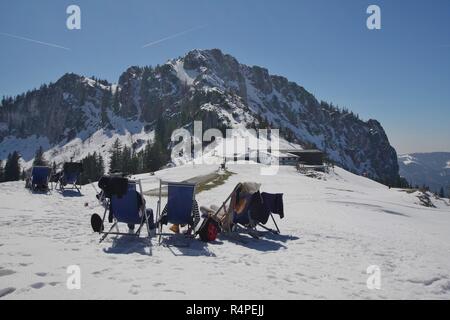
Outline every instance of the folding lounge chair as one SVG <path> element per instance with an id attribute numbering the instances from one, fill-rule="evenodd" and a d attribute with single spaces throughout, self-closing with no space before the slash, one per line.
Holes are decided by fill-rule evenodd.
<path id="1" fill-rule="evenodd" d="M 258 191 L 252 195 L 245 210 L 245 214 L 238 215 L 234 214 L 234 222 L 245 226 L 250 229 L 252 229 L 257 232 L 257 226 L 258 226 L 274 234 L 279 234 L 280 230 L 274 218 L 273 213 L 278 213 L 282 219 L 284 216 L 282 194 L 277 194 L 261 193 Z M 270 228 L 266 226 L 269 219 L 269 216 L 276 228 L 276 230 Z"/>
<path id="2" fill-rule="evenodd" d="M 32 168 L 30 180 L 30 185 L 31 190 L 36 191 L 48 191 L 49 189 L 48 185 L 51 171 L 51 167 L 40 166 L 36 166 Z"/>
<path id="3" fill-rule="evenodd" d="M 107 232 L 101 230 L 100 233 L 104 235 L 101 237 L 100 242 L 106 239 L 107 235 L 118 235 L 139 237 L 143 226 L 145 223 L 147 226 L 147 231 L 150 238 L 150 234 L 149 213 L 146 209 L 145 205 L 139 206 L 139 194 L 136 189 L 136 186 L 139 185 L 140 191 L 140 195 L 142 195 L 142 189 L 140 181 L 130 181 L 125 178 L 121 178 L 124 180 L 111 180 L 111 184 L 126 183 L 124 194 L 119 194 L 115 193 L 109 194 L 105 200 L 105 210 L 102 221 L 102 226 L 104 225 L 108 212 L 113 224 Z M 128 225 L 139 225 L 137 231 L 132 233 L 128 232 L 129 233 L 120 232 L 118 225 L 120 223 L 124 223 Z M 116 228 L 117 232 L 113 232 L 114 228 Z"/>
<path id="4" fill-rule="evenodd" d="M 245 214 L 237 215 L 234 216 L 234 222 L 254 229 L 258 226 L 275 234 L 279 234 L 280 231 L 273 214 L 279 214 L 281 219 L 284 217 L 283 200 L 283 194 L 272 194 L 258 191 L 252 195 L 248 202 Z M 276 230 L 267 227 L 266 225 L 269 219 L 269 216 L 276 228 Z"/>
<path id="5" fill-rule="evenodd" d="M 65 191 L 63 190 L 68 189 L 66 185 L 71 185 L 73 186 L 69 189 L 75 189 L 80 193 L 81 186 L 79 183 L 79 178 L 83 170 L 82 163 L 69 162 L 64 164 L 63 170 L 62 174 L 59 179 L 59 183 L 61 191 Z"/>
<path id="6" fill-rule="evenodd" d="M 259 189 L 259 185 L 252 183 L 239 183 L 217 211 L 215 215 L 221 223 L 222 230 L 229 234 L 233 231 L 244 231 L 253 237 L 258 238 L 257 226 L 261 227 L 266 230 L 276 234 L 281 233 L 272 213 L 279 213 L 282 218 L 283 214 L 282 194 L 276 194 L 260 193 Z M 270 216 L 277 230 L 271 229 L 265 226 L 269 219 Z M 243 189 L 247 191 L 242 192 Z"/>
<path id="7" fill-rule="evenodd" d="M 195 197 L 196 184 L 182 183 L 177 183 L 160 181 L 159 196 L 157 211 L 157 225 L 159 228 L 159 244 L 161 244 L 162 235 L 169 235 L 162 232 L 163 225 L 169 223 L 177 225 L 190 225 L 193 234 L 195 230 L 193 230 L 198 221 L 193 221 L 199 219 L 198 206 Z M 167 185 L 168 195 L 168 201 L 163 211 L 161 213 L 161 207 L 162 187 Z M 183 242 L 180 246 L 188 246 L 188 243 Z"/>

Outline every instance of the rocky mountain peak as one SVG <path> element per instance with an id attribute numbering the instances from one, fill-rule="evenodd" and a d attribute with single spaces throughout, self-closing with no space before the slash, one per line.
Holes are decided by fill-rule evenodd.
<path id="1" fill-rule="evenodd" d="M 100 131 L 112 134 L 137 134 L 141 131 L 150 133 L 159 124 L 165 138 L 170 137 L 170 130 L 190 125 L 194 120 L 203 120 L 205 130 L 211 127 L 222 129 L 235 127 L 246 128 L 277 128 L 286 140 L 302 145 L 306 148 L 313 147 L 325 151 L 330 159 L 351 171 L 385 181 L 396 179 L 398 175 L 397 157 L 380 123 L 375 120 L 364 121 L 348 110 L 335 108 L 332 104 L 319 101 L 301 86 L 281 76 L 271 75 L 266 68 L 241 64 L 237 59 L 217 49 L 204 50 L 192 50 L 184 56 L 155 67 L 130 67 L 120 77 L 117 85 L 93 78 L 88 78 L 69 73 L 60 78 L 56 83 L 20 96 L 0 109 L 0 141 L 22 139 L 35 136 L 47 139 L 49 148 L 59 148 L 77 138 L 85 141 Z M 132 136 L 127 144 L 134 144 Z"/>

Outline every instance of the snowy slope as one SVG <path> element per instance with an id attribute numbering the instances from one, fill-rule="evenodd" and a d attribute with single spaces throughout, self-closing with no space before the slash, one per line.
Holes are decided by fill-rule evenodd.
<path id="1" fill-rule="evenodd" d="M 85 186 L 81 197 L 69 193 L 64 196 L 55 191 L 48 195 L 32 194 L 24 188 L 22 182 L 0 184 L 0 292 L 4 299 L 38 299 L 45 298 L 68 299 L 84 298 L 215 299 L 306 299 L 328 299 L 332 298 L 369 299 L 450 298 L 450 206 L 441 200 L 436 210 L 420 206 L 416 195 L 386 187 L 338 168 L 333 172 L 318 179 L 298 174 L 293 167 L 281 167 L 277 176 L 260 176 L 260 165 L 229 165 L 229 170 L 235 173 L 222 186 L 200 193 L 197 198 L 201 206 L 219 205 L 239 181 L 256 181 L 262 183 L 262 191 L 284 193 L 286 218 L 278 222 L 283 235 L 269 235 L 259 240 L 248 239 L 246 244 L 233 242 L 223 236 L 217 242 L 206 244 L 194 240 L 189 249 L 158 247 L 153 239 L 150 251 L 145 242 L 113 237 L 98 245 L 99 236 L 91 232 L 89 219 L 92 212 L 102 212 L 95 199 L 93 187 Z M 154 177 L 148 174 L 140 175 L 145 191 L 158 185 L 158 178 L 179 181 L 214 172 L 218 166 L 190 164 L 157 172 Z M 70 265 L 80 265 L 82 274 L 81 290 L 66 290 L 66 268 Z M 381 267 L 381 290 L 369 291 L 366 286 L 366 268 L 372 264 Z M 146 197 L 148 206 L 156 208 L 156 197 Z"/>

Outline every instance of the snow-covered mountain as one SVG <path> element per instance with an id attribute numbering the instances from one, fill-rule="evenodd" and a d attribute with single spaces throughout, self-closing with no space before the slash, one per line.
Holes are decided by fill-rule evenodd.
<path id="1" fill-rule="evenodd" d="M 11 150 L 19 150 L 25 161 L 30 161 L 39 145 L 45 147 L 47 157 L 58 162 L 70 159 L 81 159 L 90 152 L 96 151 L 106 155 L 113 141 L 118 138 L 125 144 L 139 150 L 147 141 L 152 139 L 156 127 L 164 137 L 170 137 L 171 130 L 181 127 L 190 128 L 193 120 L 203 120 L 203 129 L 213 128 L 277 128 L 285 140 L 307 148 L 316 147 L 326 152 L 329 158 L 350 171 L 387 182 L 394 182 L 398 176 L 397 156 L 379 122 L 375 120 L 363 121 L 349 111 L 337 109 L 330 104 L 319 101 L 302 87 L 281 76 L 270 75 L 267 69 L 241 64 L 233 57 L 217 49 L 207 50 L 193 50 L 184 56 L 155 67 L 131 67 L 122 74 L 117 85 L 72 74 L 66 74 L 56 82 L 19 96 L 14 99 L 5 99 L 0 108 L 0 159 L 4 159 Z"/>
<path id="2" fill-rule="evenodd" d="M 408 180 L 410 184 L 420 186 L 425 185 L 429 186 L 432 191 L 437 192 L 443 187 L 446 195 L 449 196 L 450 184 L 450 152 L 435 152 L 433 153 L 416 153 L 399 155 L 399 161 L 400 175 Z"/>

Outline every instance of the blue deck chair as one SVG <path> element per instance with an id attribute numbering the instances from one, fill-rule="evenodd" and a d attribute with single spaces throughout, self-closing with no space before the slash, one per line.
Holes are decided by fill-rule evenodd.
<path id="1" fill-rule="evenodd" d="M 103 216 L 102 225 L 104 225 L 108 213 L 111 215 L 113 223 L 108 232 L 101 231 L 102 236 L 100 242 L 106 239 L 107 235 L 119 235 L 139 237 L 144 224 L 146 224 L 149 237 L 152 234 L 150 233 L 149 214 L 151 214 L 151 210 L 146 210 L 145 206 L 139 206 L 139 198 L 142 193 L 142 189 L 140 181 L 127 181 L 127 189 L 125 194 L 121 195 L 112 194 L 109 199 L 106 200 L 105 211 Z M 139 226 L 136 232 L 132 233 L 128 233 L 120 232 L 118 225 L 120 223 L 124 223 L 128 225 L 137 225 Z M 140 188 L 140 193 L 138 192 L 136 187 L 138 184 Z M 111 231 L 116 228 L 116 232 Z"/>
<path id="2" fill-rule="evenodd" d="M 63 168 L 63 172 L 59 180 L 59 183 L 61 191 L 65 191 L 63 190 L 68 189 L 66 185 L 72 185 L 71 189 L 76 189 L 80 194 L 81 192 L 81 186 L 79 183 L 79 179 L 81 174 L 83 170 L 82 163 L 70 162 L 66 162 L 68 163 L 65 163 Z"/>
<path id="3" fill-rule="evenodd" d="M 41 191 L 48 191 L 49 187 L 48 186 L 51 170 L 51 168 L 50 167 L 42 166 L 36 166 L 32 168 L 30 180 L 31 180 L 30 185 L 31 189 L 34 191 L 38 190 Z"/>
<path id="4" fill-rule="evenodd" d="M 169 223 L 179 225 L 189 225 L 193 230 L 198 221 L 194 221 L 194 217 L 198 217 L 198 206 L 195 199 L 196 184 L 184 183 L 179 183 L 160 181 L 159 196 L 157 215 L 157 224 L 159 228 L 159 244 L 161 244 L 162 235 L 168 235 L 162 232 L 163 225 Z M 161 207 L 162 187 L 167 185 L 167 196 L 168 198 L 167 203 L 163 211 L 161 213 Z"/>

